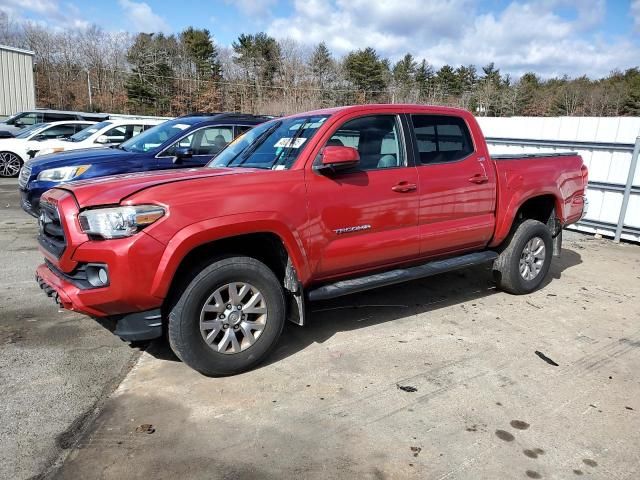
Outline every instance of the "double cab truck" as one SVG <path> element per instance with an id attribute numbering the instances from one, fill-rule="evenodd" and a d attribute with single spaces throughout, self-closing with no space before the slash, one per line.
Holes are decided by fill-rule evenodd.
<path id="1" fill-rule="evenodd" d="M 308 322 L 307 303 L 424 277 L 477 264 L 491 264 L 498 287 L 513 294 L 527 294 L 539 287 L 548 273 L 553 254 L 560 254 L 563 227 L 580 220 L 585 212 L 587 169 L 575 153 L 545 155 L 491 156 L 477 122 L 469 112 L 452 108 L 409 105 L 368 105 L 327 109 L 275 119 L 257 126 L 232 143 L 204 168 L 151 172 L 63 184 L 44 193 L 41 202 L 39 244 L 46 261 L 37 268 L 37 281 L 62 307 L 93 316 L 124 340 L 135 342 L 166 336 L 176 356 L 198 371 L 210 376 L 234 374 L 252 368 L 272 351 L 287 319 L 301 326 Z"/>

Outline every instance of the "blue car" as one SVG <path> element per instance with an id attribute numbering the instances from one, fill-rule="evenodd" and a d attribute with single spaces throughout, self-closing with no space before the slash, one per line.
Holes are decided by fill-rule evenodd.
<path id="1" fill-rule="evenodd" d="M 39 203 L 41 194 L 63 182 L 88 179 L 126 173 L 204 166 L 234 139 L 255 126 L 271 118 L 269 117 L 229 113 L 219 114 L 198 114 L 183 116 L 163 123 L 145 131 L 114 148 L 77 150 L 38 157 L 25 163 L 19 175 L 19 186 L 21 193 L 21 207 L 28 213 L 37 217 L 39 213 Z"/>

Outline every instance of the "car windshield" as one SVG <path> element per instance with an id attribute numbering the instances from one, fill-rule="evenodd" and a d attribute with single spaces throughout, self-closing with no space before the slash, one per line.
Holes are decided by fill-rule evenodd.
<path id="1" fill-rule="evenodd" d="M 92 125 L 91 125 L 68 138 L 67 140 L 71 142 L 79 142 L 85 140 L 95 133 L 104 128 L 112 124 L 113 123 L 108 121 L 105 121 Z"/>
<path id="2" fill-rule="evenodd" d="M 41 131 L 50 126 L 50 124 L 46 123 L 41 123 L 22 129 L 14 138 L 26 139 L 31 137 Z"/>
<path id="3" fill-rule="evenodd" d="M 202 118 L 195 117 L 191 118 L 181 118 L 168 121 L 151 128 L 128 140 L 116 147 L 129 152 L 142 153 L 155 149 L 160 146 L 165 142 L 199 122 Z"/>
<path id="4" fill-rule="evenodd" d="M 281 170 L 290 168 L 297 158 L 303 148 L 328 117 L 326 114 L 304 117 L 297 117 L 279 120 L 275 120 L 262 124 L 246 133 L 227 146 L 213 161 L 208 164 L 209 167 L 239 167 Z"/>

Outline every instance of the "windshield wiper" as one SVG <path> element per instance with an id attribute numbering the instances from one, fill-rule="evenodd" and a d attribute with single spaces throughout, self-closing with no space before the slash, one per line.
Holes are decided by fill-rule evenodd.
<path id="1" fill-rule="evenodd" d="M 240 152 L 229 161 L 226 166 L 238 166 L 242 165 L 257 148 L 262 145 L 263 141 L 280 126 L 283 122 L 276 122 L 273 126 L 266 130 L 254 140 L 252 144 L 248 146 L 245 150 Z M 241 155 L 240 160 L 237 164 L 232 164 L 239 155 Z"/>
<path id="2" fill-rule="evenodd" d="M 283 148 L 278 154 L 274 160 L 270 168 L 273 169 L 280 164 L 280 161 L 286 149 L 286 153 L 284 156 L 284 160 L 283 164 L 286 165 L 286 162 L 294 148 L 295 143 L 302 134 L 306 125 L 310 123 L 309 119 L 305 119 L 296 132 L 291 138 L 288 143 L 288 146 Z"/>

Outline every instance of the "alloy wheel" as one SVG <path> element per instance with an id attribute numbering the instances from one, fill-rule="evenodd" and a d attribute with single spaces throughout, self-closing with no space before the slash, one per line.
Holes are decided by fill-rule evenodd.
<path id="1" fill-rule="evenodd" d="M 262 293 L 254 286 L 248 283 L 240 282 L 233 282 L 217 288 L 208 298 L 201 310 L 200 319 L 200 332 L 206 344 L 216 352 L 224 354 L 233 354 L 241 352 L 253 346 L 264 330 L 268 316 L 267 304 Z"/>
<path id="2" fill-rule="evenodd" d="M 17 155 L 10 152 L 0 152 L 0 177 L 13 177 L 17 176 L 20 170 L 22 162 L 20 158 Z"/>
<path id="3" fill-rule="evenodd" d="M 519 265 L 519 270 L 520 274 L 525 280 L 530 281 L 536 278 L 539 274 L 544 264 L 546 253 L 545 245 L 542 239 L 536 236 L 530 239 L 525 245 L 520 258 Z"/>

